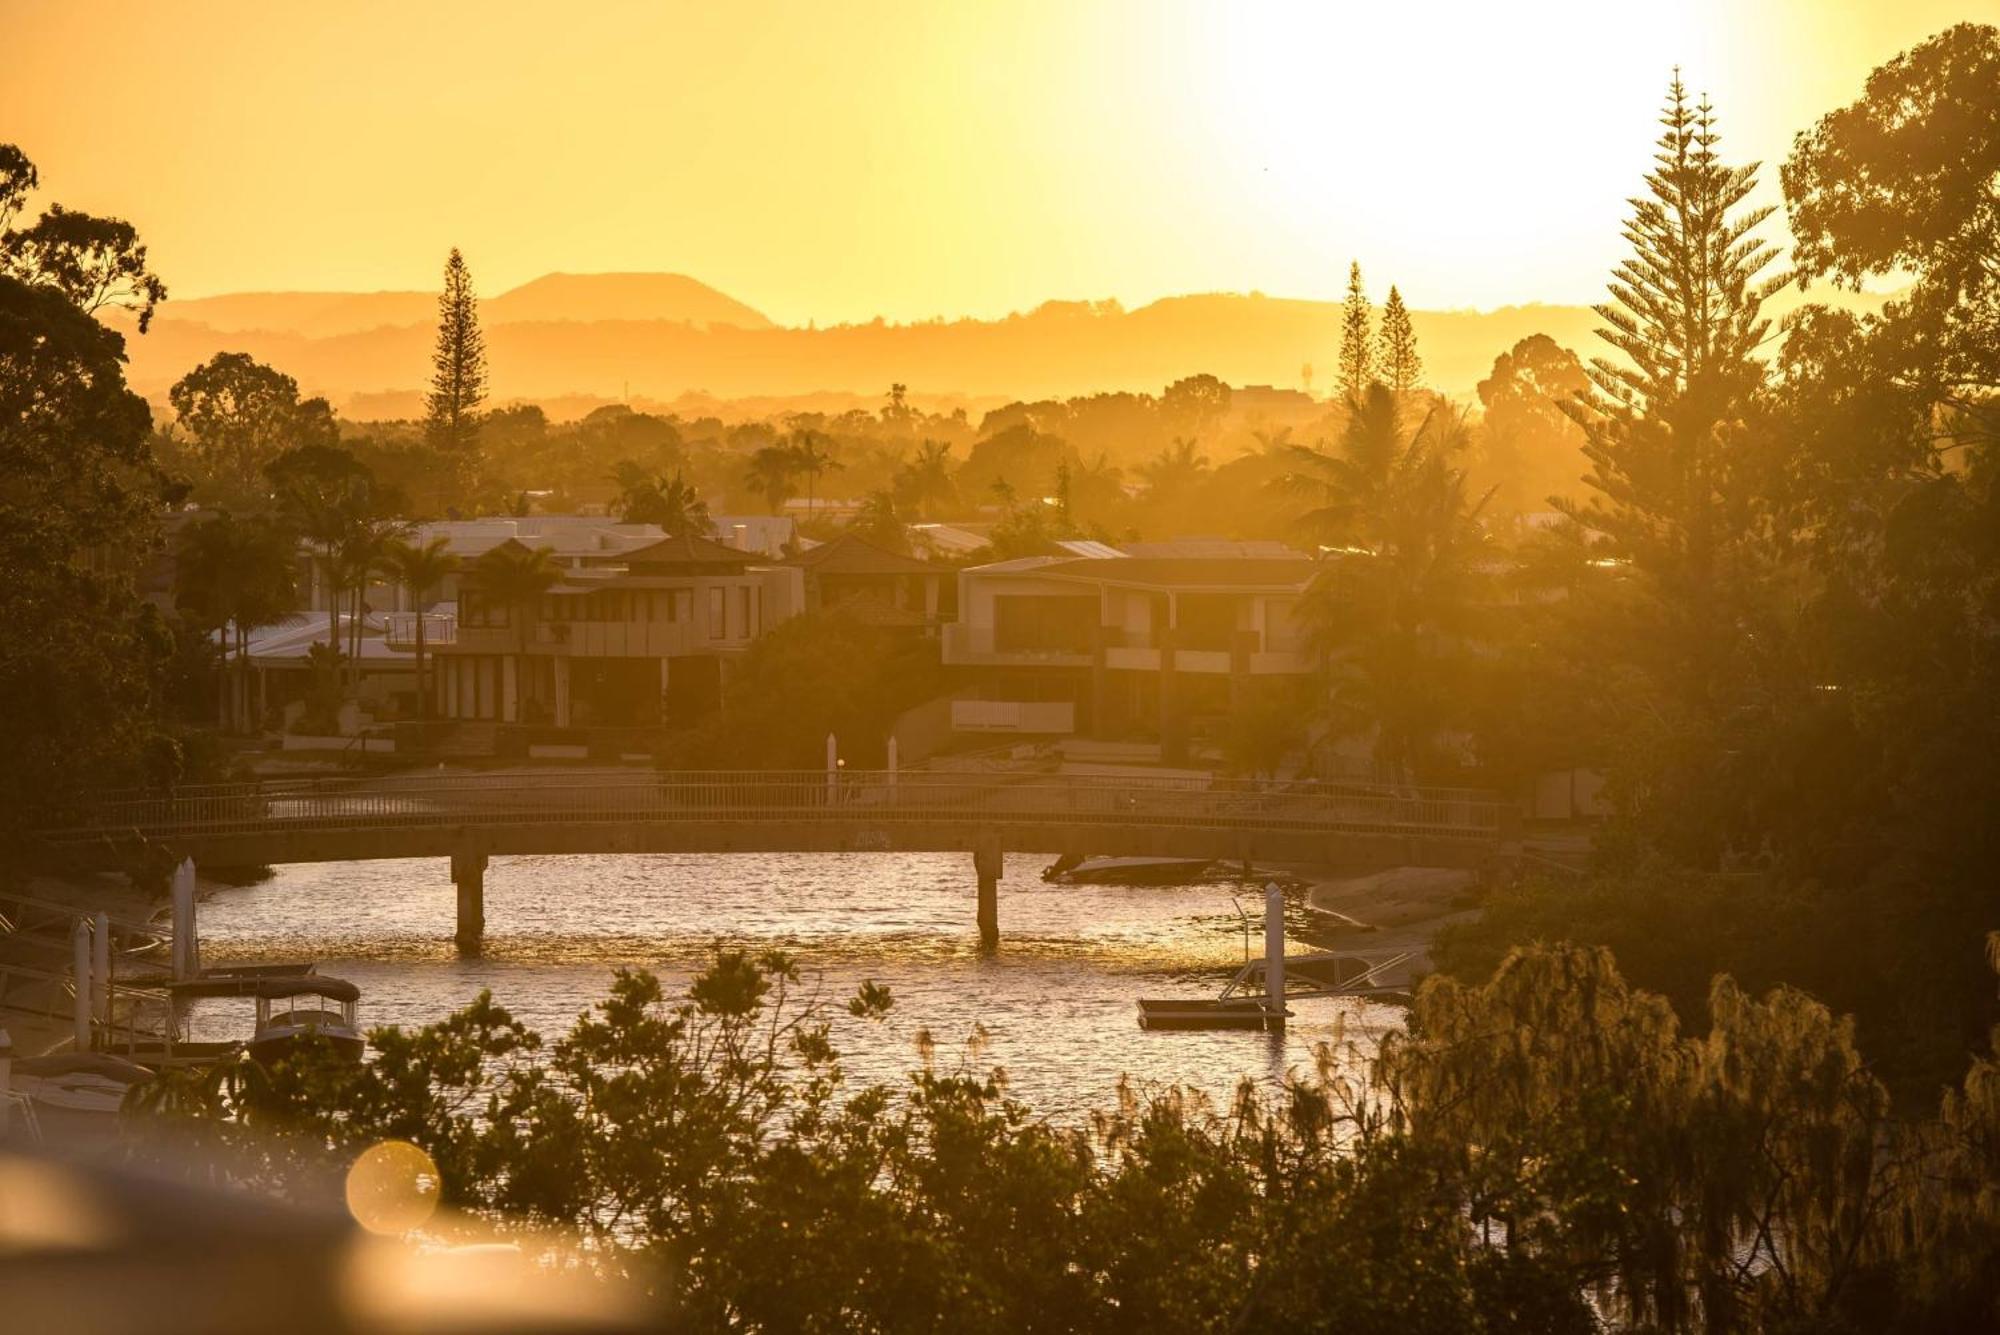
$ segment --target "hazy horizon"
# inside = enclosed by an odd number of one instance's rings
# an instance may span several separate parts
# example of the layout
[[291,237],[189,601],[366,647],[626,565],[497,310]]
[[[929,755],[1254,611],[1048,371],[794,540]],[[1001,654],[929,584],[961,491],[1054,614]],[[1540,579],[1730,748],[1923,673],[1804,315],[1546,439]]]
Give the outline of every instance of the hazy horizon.
[[[1129,308],[1184,294],[1260,292],[1304,300],[1338,299],[1350,257],[1421,310],[1478,311],[1599,301],[1628,197],[1642,185],[1659,97],[1675,65],[1716,103],[1728,160],[1766,162],[1759,198],[1776,202],[1775,164],[1800,132],[1875,65],[1960,14],[1957,5],[1695,0],[1626,14],[1561,0],[1525,12],[1446,2],[1357,16],[1308,6],[1014,7],[998,12],[796,7],[771,20],[613,4],[551,24],[459,7],[275,14],[238,5],[123,12],[126,45],[165,70],[201,70],[164,99],[149,82],[95,79],[97,5],[43,6],[0,0],[19,75],[0,83],[0,115],[68,205],[130,218],[177,298],[256,292],[432,291],[446,250],[461,247],[484,294],[504,293],[547,273],[686,273],[787,326],[1004,318],[1051,301],[1117,301]],[[450,97],[434,95],[439,62],[449,61]]]

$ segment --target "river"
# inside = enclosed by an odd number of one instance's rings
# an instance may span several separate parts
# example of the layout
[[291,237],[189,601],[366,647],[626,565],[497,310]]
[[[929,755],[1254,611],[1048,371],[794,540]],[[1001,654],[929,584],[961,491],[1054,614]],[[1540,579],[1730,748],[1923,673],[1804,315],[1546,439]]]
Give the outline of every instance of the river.
[[[1212,996],[1244,959],[1244,924],[1230,901],[1234,890],[1251,916],[1251,948],[1262,950],[1261,893],[1226,882],[1171,888],[1048,885],[1038,875],[1051,857],[1011,853],[1000,889],[1001,949],[991,956],[977,950],[973,864],[965,854],[783,854],[495,857],[485,877],[487,942],[480,958],[461,958],[453,948],[454,894],[442,859],[291,865],[257,886],[211,888],[200,905],[204,965],[306,958],[361,987],[364,1024],[419,1025],[439,1018],[484,990],[549,1038],[605,993],[614,967],[641,966],[659,972],[672,994],[699,967],[714,943],[788,950],[838,1011],[834,1032],[851,1081],[897,1081],[919,1064],[921,1035],[931,1035],[939,1064],[1004,1068],[1010,1092],[1044,1115],[1068,1121],[1114,1103],[1121,1072],[1143,1088],[1177,1084],[1224,1100],[1243,1075],[1274,1086],[1289,1068],[1312,1069],[1314,1048],[1342,1029],[1365,1049],[1401,1016],[1395,1007],[1352,999],[1293,999],[1294,1019],[1284,1037],[1248,1032],[1146,1033],[1135,1022],[1139,996]],[[248,1002],[210,999],[196,1004],[189,1026],[198,1039],[246,1036]],[[839,1005],[864,978],[889,985],[896,1005],[881,1025],[852,1020]],[[1306,910],[1294,906],[1287,919],[1295,951]]]

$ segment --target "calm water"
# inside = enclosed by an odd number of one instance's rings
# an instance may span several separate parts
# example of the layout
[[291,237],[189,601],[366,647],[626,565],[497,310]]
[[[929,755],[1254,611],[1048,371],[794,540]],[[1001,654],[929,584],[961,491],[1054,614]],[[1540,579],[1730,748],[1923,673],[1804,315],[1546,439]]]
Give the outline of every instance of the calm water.
[[[670,991],[685,983],[714,943],[789,949],[830,1001],[841,1003],[864,978],[887,983],[896,998],[889,1020],[876,1026],[839,1014],[834,1031],[852,1080],[896,1080],[918,1064],[919,1033],[929,1030],[941,1064],[957,1063],[977,1026],[985,1028],[976,1064],[1005,1068],[1011,1090],[1040,1110],[1065,1119],[1113,1102],[1121,1071],[1144,1085],[1176,1083],[1223,1098],[1242,1075],[1274,1083],[1292,1066],[1310,1070],[1313,1045],[1332,1036],[1338,1022],[1363,1043],[1401,1018],[1395,1008],[1352,1000],[1296,1000],[1289,1033],[1142,1033],[1135,1020],[1138,996],[1212,996],[1243,960],[1244,934],[1226,883],[1174,888],[1047,885],[1038,876],[1050,857],[1011,854],[1000,890],[1001,950],[993,957],[977,952],[974,877],[970,855],[869,853],[494,858],[486,877],[486,950],[479,960],[459,959],[452,945],[455,898],[444,859],[287,866],[261,886],[213,888],[199,909],[205,964],[309,958],[361,987],[364,1023],[424,1024],[467,1002],[484,987],[529,1025],[552,1037],[605,992],[613,967],[636,964],[659,972]],[[192,1014],[195,1037],[243,1037],[249,1022],[247,1002],[209,1000]],[[1261,892],[1240,895],[1261,951]]]

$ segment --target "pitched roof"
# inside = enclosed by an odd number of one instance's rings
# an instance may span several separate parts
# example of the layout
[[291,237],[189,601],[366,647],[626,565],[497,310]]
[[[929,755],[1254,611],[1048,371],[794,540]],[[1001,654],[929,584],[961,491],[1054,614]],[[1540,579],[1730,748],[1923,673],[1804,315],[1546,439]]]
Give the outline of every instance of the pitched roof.
[[642,567],[745,567],[758,558],[753,554],[693,535],[663,539],[650,545],[623,553],[625,563],[636,572]]
[[842,534],[786,559],[785,564],[797,566],[821,575],[896,575],[937,573],[937,567],[924,560],[888,551],[852,534]]
[[1130,557],[1090,559],[1057,563],[1040,572],[1050,576],[1169,589],[1267,589],[1304,588],[1321,569],[1317,562],[1301,556],[1286,558],[1205,557]]

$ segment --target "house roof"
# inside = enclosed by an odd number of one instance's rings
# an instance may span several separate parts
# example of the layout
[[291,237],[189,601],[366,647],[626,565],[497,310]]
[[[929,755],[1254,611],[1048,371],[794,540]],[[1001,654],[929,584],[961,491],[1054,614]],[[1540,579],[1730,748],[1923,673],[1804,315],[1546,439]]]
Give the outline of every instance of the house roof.
[[744,568],[756,559],[753,554],[700,537],[685,535],[661,539],[655,543],[626,552],[623,559],[634,573],[641,573],[643,567],[725,567]]
[[926,561],[886,550],[852,534],[842,534],[786,559],[785,564],[797,566],[819,575],[912,575],[937,573],[937,567]]
[[1123,557],[1058,563],[1043,570],[1046,575],[1098,583],[1114,583],[1173,590],[1225,589],[1303,589],[1319,571],[1319,565],[1304,556],[1286,559],[1259,558]]
[[1111,584],[1179,591],[1226,590],[1280,591],[1305,588],[1323,568],[1319,563],[1297,554],[1284,557],[1115,556],[1074,559],[1031,557],[976,567],[967,573],[1032,575],[1078,583]]

